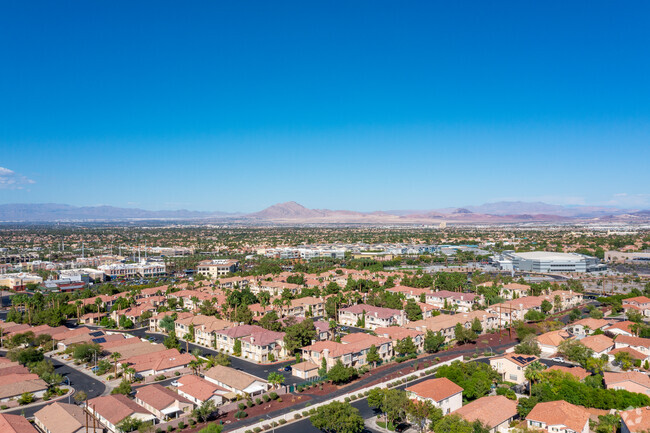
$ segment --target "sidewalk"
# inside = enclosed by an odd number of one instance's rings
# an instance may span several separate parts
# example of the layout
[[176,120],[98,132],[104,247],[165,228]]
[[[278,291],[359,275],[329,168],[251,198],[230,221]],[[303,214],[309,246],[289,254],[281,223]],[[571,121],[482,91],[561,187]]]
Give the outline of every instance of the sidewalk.
[[93,379],[102,383],[106,386],[104,392],[100,395],[104,396],[109,394],[121,381],[120,379],[116,379],[109,381],[105,378],[96,375],[90,370],[87,371],[86,368],[79,368],[82,366],[75,365],[73,360],[69,359],[64,359],[53,354],[57,351],[52,351],[44,354],[45,356],[55,360],[73,369],[78,372],[90,377]]

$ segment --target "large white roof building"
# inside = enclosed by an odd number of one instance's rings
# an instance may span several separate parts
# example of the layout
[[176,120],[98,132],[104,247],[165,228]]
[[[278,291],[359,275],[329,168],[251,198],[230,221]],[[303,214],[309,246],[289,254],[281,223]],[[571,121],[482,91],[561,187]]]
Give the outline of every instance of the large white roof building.
[[506,251],[494,261],[504,266],[519,271],[525,271],[545,273],[560,272],[588,272],[605,270],[606,266],[601,264],[598,258],[576,253],[567,253],[536,251],[532,252],[522,252]]

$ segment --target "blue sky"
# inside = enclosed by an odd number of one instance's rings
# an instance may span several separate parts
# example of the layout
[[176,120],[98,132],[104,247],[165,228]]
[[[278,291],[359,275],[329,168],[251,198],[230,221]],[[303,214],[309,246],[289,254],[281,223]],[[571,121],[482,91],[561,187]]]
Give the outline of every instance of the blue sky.
[[520,2],[392,2],[374,0],[366,2],[173,2],[169,1],[55,2],[3,1],[0,10],[0,203],[59,203],[169,209],[255,211],[277,202],[293,200],[309,207],[354,210],[429,209],[505,200],[543,201],[560,204],[604,204],[650,209],[650,35],[647,24],[650,8],[648,2],[574,1]]

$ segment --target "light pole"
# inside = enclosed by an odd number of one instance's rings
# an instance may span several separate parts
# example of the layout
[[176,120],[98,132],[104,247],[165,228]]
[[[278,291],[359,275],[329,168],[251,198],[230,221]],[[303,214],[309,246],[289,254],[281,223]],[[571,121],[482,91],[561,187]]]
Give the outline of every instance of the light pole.
[[[272,421],[271,423],[272,429],[272,433],[274,433],[274,425]],[[271,417],[268,415],[266,415],[267,419],[271,420]]]
[[[68,376],[64,376],[66,381],[67,381],[67,384],[69,388],[70,386],[70,382]],[[71,394],[70,392],[68,395],[68,404],[70,404],[70,400]]]

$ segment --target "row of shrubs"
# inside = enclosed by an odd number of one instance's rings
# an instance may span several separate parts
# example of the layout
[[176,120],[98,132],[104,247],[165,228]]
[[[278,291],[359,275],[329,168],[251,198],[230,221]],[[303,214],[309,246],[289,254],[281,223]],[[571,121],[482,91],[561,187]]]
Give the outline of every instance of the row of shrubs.
[[256,427],[253,429],[246,430],[245,433],[259,433],[263,431],[271,429],[278,426],[279,425],[283,425],[287,423],[286,419],[281,419],[277,422],[272,422],[271,424]]
[[245,403],[242,402],[238,404],[239,409],[243,411],[246,407],[250,408],[256,405],[260,405],[268,402],[272,400],[277,400],[281,402],[282,401],[276,392],[271,392],[271,393],[263,395],[262,398],[256,398],[254,402],[251,398]]

